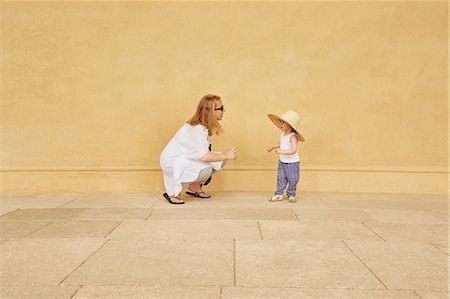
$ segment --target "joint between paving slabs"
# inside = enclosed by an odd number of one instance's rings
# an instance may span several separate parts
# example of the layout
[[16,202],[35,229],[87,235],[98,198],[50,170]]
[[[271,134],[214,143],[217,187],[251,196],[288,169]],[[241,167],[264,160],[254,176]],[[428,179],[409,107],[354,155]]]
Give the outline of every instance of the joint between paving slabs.
[[58,285],[61,286],[68,277],[78,269],[82,266],[93,256],[102,248],[111,240],[109,239],[107,239],[101,246],[90,255],[78,266],[67,275]]
[[58,206],[55,208],[60,208],[66,206],[64,205],[69,204],[74,201],[80,198],[77,197],[73,199]]
[[122,224],[123,224],[123,221],[121,222],[116,226],[108,233],[102,238],[106,238],[115,230]]
[[150,207],[151,208],[152,208],[160,201],[162,201],[162,199],[158,199],[157,201],[156,199]]
[[436,248],[439,252],[445,254],[447,256],[449,256],[449,254],[443,250],[441,249],[436,245],[432,243],[428,243],[433,247]]
[[388,290],[387,286],[383,283],[381,279],[367,266],[364,262],[351,248],[345,241],[341,241],[362,264],[366,267],[383,286],[386,290]]
[[233,286],[236,286],[236,239],[233,239],[233,267],[234,277],[234,281]]
[[262,241],[263,239],[264,241],[263,237],[262,232],[259,221],[257,221],[257,223],[260,235]]
[[320,201],[327,207],[328,207],[328,204],[321,198],[319,198]]
[[295,216],[298,222],[301,222],[299,218],[298,217],[298,216],[292,208],[291,210]]
[[144,221],[148,221],[149,219],[153,214],[156,210],[157,209],[153,209],[150,213],[145,219]]
[[373,233],[383,240],[385,242],[387,242],[387,240],[385,240],[382,236],[377,233],[372,229],[363,221],[362,223],[361,221],[361,224],[371,231]]
[[20,238],[21,239],[25,238],[34,233],[40,231],[40,230],[45,228],[52,224],[56,223],[54,222],[50,222],[45,225],[25,235]]
[[8,212],[4,214],[0,215],[0,218],[10,214],[16,211],[21,210],[20,208],[15,208],[17,209]]
[[80,285],[77,289],[78,290],[74,290],[76,291],[68,298],[71,299],[72,299],[84,285]]
[[421,297],[420,294],[417,293],[416,290],[413,290],[412,293],[418,296],[418,298],[422,299],[422,295]]

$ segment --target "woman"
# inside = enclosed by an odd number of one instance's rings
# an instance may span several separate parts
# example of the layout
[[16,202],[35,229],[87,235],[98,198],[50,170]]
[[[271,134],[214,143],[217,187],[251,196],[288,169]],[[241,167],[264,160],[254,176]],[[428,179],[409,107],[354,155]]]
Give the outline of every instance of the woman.
[[211,177],[213,170],[219,171],[228,159],[237,159],[237,152],[234,148],[225,154],[218,152],[210,151],[210,137],[214,134],[219,135],[223,130],[218,122],[223,119],[224,107],[221,98],[216,95],[208,94],[201,98],[196,112],[187,123],[183,125],[165,147],[160,157],[160,164],[163,171],[166,192],[163,196],[172,204],[185,204],[180,195],[182,188],[186,186],[190,190],[185,193],[204,198],[211,197],[202,190],[202,185]]

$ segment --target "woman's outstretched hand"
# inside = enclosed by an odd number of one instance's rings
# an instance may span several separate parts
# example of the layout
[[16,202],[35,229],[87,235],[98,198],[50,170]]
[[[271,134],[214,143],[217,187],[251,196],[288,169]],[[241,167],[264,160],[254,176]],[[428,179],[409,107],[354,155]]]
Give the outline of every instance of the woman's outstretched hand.
[[225,153],[225,156],[224,154],[226,160],[232,160],[230,159],[236,160],[238,156],[238,150],[237,152],[236,147],[233,147],[229,152]]

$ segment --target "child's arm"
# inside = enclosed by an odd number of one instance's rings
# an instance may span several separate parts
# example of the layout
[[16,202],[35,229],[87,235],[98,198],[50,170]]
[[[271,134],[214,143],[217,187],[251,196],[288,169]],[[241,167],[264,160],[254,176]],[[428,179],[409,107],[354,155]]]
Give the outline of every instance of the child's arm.
[[287,150],[276,149],[276,151],[274,151],[278,154],[284,154],[288,155],[293,154],[297,152],[298,140],[297,136],[295,134],[291,136],[290,140],[291,144],[291,148]]
[[280,147],[280,143],[277,143],[271,146],[269,146],[267,150],[269,151],[267,152],[271,152],[272,150]]

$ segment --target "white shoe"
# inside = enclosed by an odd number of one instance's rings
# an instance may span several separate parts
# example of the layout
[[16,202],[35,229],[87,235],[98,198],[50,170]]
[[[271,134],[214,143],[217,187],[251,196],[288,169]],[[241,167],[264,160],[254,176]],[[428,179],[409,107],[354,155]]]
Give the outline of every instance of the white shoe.
[[282,201],[283,199],[283,195],[276,195],[272,196],[269,200],[271,202]]
[[289,201],[290,203],[294,203],[297,202],[296,198],[294,197],[289,197]]

